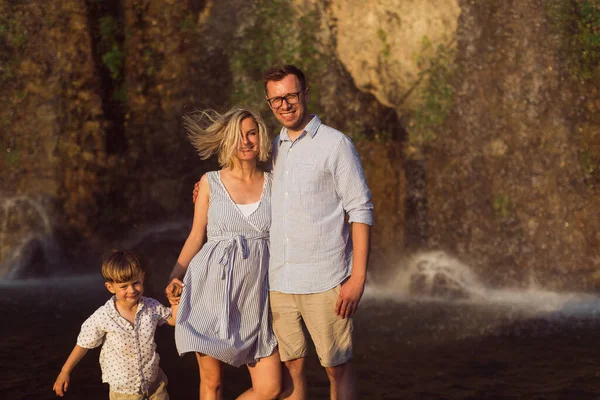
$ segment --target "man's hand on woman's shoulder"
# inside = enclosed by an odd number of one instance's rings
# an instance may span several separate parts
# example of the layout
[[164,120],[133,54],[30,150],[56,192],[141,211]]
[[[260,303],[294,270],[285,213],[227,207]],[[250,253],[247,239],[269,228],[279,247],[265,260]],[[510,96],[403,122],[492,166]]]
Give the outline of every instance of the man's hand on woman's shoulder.
[[200,180],[196,182],[193,189],[193,194],[192,199],[193,203],[195,203],[199,192],[200,182]]

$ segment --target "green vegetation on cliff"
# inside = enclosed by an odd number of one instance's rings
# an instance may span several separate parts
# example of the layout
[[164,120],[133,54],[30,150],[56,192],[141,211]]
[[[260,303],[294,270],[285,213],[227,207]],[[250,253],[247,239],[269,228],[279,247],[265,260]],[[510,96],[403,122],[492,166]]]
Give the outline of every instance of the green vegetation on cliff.
[[407,125],[408,139],[407,156],[411,158],[421,158],[428,144],[435,140],[441,127],[448,117],[452,103],[455,90],[452,84],[456,71],[454,60],[455,56],[455,49],[452,42],[447,45],[441,44],[434,48],[430,40],[425,35],[423,39],[422,52],[417,58],[417,64],[420,68],[424,68],[421,73],[418,84],[422,86],[420,93],[420,105],[414,112]]
[[568,56],[566,60],[569,72],[576,79],[584,81],[600,78],[600,2],[596,0],[553,0],[546,3],[549,16],[562,37],[563,51]]
[[513,212],[514,206],[509,196],[503,193],[498,193],[494,195],[494,196],[492,205],[497,217],[504,219],[508,218]]
[[377,31],[377,35],[381,43],[381,53],[384,58],[384,59],[388,59],[390,57],[391,53],[391,47],[388,41],[386,32],[382,29],[381,28]]
[[576,114],[575,122],[574,139],[579,147],[578,159],[583,176],[589,188],[600,187],[600,132],[596,126],[600,121],[600,104],[597,100],[599,95],[600,69],[600,0],[553,0],[546,3],[546,11],[554,30],[558,35],[560,42],[560,56],[568,83],[577,93],[571,105],[574,109],[568,112]]
[[118,22],[113,16],[104,16],[99,19],[99,28],[101,40],[99,46],[103,54],[102,56],[102,60],[104,64],[109,70],[111,78],[116,81],[120,80],[122,76],[125,58],[125,55],[121,48],[122,47],[118,40],[119,26]]
[[[280,0],[266,0],[255,2],[252,14],[256,17],[248,27],[244,28],[240,39],[234,44],[230,59],[230,66],[235,82],[231,99],[232,103],[257,105],[258,99],[264,99],[264,92],[262,82],[262,75],[265,70],[277,64],[295,64],[305,72],[307,78],[320,76],[325,69],[323,56],[317,47],[318,40],[315,36],[319,17],[315,11],[310,11],[300,16],[296,16],[296,11],[290,3]],[[308,81],[311,97],[311,108],[315,113],[319,107],[319,88],[316,79]],[[266,102],[259,102],[258,107],[261,113],[269,112],[267,108]]]

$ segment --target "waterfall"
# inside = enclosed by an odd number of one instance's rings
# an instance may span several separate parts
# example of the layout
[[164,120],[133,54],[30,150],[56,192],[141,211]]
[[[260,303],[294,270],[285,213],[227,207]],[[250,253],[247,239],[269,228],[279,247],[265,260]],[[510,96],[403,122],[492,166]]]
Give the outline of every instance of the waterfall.
[[15,197],[0,197],[0,279],[13,279],[48,274],[49,268],[57,264],[60,258],[60,250],[55,238],[52,220],[46,209],[42,204],[40,200],[25,196],[17,196]]
[[498,306],[527,314],[542,315],[589,317],[596,317],[600,315],[600,297],[590,293],[560,292],[545,289],[532,277],[524,287],[490,287],[484,284],[475,272],[466,264],[442,251],[430,251],[418,253],[397,265],[383,283],[369,282],[365,291],[366,299],[401,302],[412,301],[428,301],[487,306]]

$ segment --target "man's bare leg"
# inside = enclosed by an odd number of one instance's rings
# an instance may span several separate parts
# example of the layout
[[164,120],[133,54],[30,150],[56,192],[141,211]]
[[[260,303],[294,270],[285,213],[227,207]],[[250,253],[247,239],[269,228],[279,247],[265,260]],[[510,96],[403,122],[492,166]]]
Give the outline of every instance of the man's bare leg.
[[351,360],[345,363],[334,367],[327,367],[326,369],[330,384],[330,396],[331,400],[356,400],[357,398],[354,369]]
[[299,358],[294,360],[283,362],[283,389],[279,398],[289,400],[306,400],[306,387],[305,364],[305,358]]

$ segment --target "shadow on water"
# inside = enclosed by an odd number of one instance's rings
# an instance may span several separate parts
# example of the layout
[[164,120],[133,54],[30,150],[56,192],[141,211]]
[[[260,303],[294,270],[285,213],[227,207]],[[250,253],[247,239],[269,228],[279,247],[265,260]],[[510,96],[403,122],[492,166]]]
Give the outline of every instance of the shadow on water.
[[[600,298],[588,294],[551,292],[536,288],[529,289],[487,288],[468,267],[442,253],[425,253],[400,269],[382,285],[368,284],[355,324],[355,359],[361,399],[595,399],[600,391],[599,370],[600,350],[595,344],[600,326],[597,316],[600,309]],[[100,277],[99,272],[92,275],[8,281],[0,281],[0,306],[10,324],[5,324],[0,345],[0,365],[7,366],[0,375],[0,399],[53,399],[52,383],[73,346],[83,320],[110,297]],[[145,259],[153,274],[145,294],[165,302],[162,290],[183,241],[177,227],[166,226],[148,231],[155,233],[132,238],[130,243]],[[196,399],[198,392],[197,368],[193,355],[177,356],[172,327],[160,327],[157,331],[157,342],[162,366],[170,380],[169,391],[173,400]],[[74,371],[67,399],[107,399],[107,387],[101,383],[97,349],[90,352]],[[328,399],[328,380],[311,348],[307,370],[310,399]],[[246,369],[226,368],[225,399],[234,398],[250,385]]]

